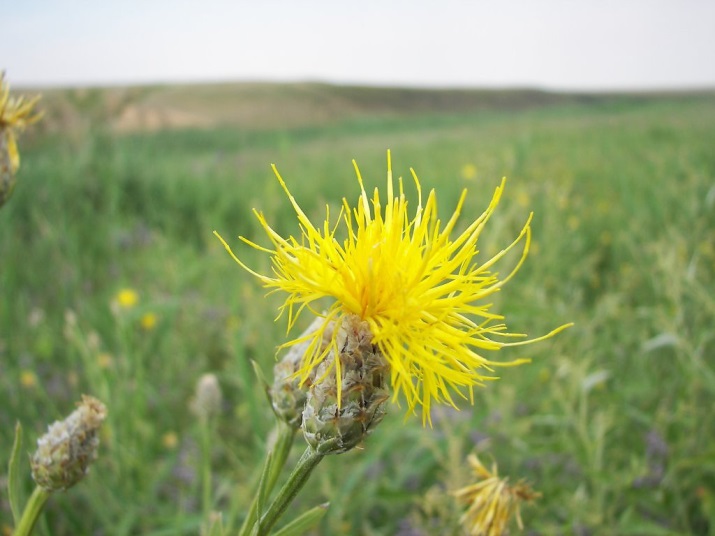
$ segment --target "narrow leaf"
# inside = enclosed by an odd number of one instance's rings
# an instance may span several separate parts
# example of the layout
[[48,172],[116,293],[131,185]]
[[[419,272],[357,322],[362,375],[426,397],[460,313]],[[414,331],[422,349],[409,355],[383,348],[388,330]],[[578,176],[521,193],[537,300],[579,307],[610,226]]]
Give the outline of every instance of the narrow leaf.
[[258,364],[255,360],[251,360],[252,366],[257,379],[263,390],[267,398],[269,407],[273,408],[272,400],[270,393],[270,384],[268,383],[262,370]]
[[299,536],[303,534],[307,531],[315,527],[326,513],[329,505],[329,503],[324,503],[304,513],[279,530],[273,533],[273,536]]
[[253,517],[254,524],[251,533],[252,536],[254,536],[258,534],[260,527],[260,520],[262,516],[267,493],[266,488],[273,462],[273,453],[269,452],[267,455],[262,474],[261,475],[255,499],[250,512],[249,517]]
[[15,435],[8,467],[8,490],[10,506],[15,526],[19,523],[20,517],[22,514],[22,480],[20,474],[20,452],[22,448],[23,438],[23,429],[18,421],[15,430]]

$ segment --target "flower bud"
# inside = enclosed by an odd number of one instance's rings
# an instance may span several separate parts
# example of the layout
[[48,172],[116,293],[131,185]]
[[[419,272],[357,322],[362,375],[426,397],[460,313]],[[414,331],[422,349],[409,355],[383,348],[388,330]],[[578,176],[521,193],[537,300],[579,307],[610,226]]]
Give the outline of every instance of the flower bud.
[[190,404],[190,408],[201,420],[206,420],[220,412],[223,398],[220,386],[217,378],[213,373],[202,374],[197,383],[195,395]]
[[[301,383],[301,379],[296,373],[301,367],[305,352],[311,342],[308,340],[290,347],[286,355],[274,366],[274,381],[270,391],[273,408],[278,417],[295,429],[301,426],[303,410],[307,399],[308,390],[315,375],[311,374],[306,381]],[[323,318],[318,318],[306,329],[302,336],[302,338],[316,331],[324,320]],[[329,325],[323,334],[322,349],[327,345],[332,335],[332,329]]]
[[97,449],[99,444],[98,431],[107,414],[105,405],[94,397],[83,395],[77,409],[62,421],[57,421],[48,427],[48,432],[37,441],[37,449],[31,460],[33,478],[38,485],[50,492],[71,487],[82,479],[88,471],[90,463],[97,457]]
[[[325,454],[346,452],[360,443],[383,418],[386,412],[385,403],[389,398],[388,381],[389,365],[377,347],[373,345],[368,323],[353,314],[345,317],[341,323],[337,337],[338,356],[332,351],[316,370],[314,382],[309,391],[303,415],[303,430],[306,440],[318,453]],[[336,375],[333,369],[336,358],[340,360],[340,397],[338,397],[338,388]]]

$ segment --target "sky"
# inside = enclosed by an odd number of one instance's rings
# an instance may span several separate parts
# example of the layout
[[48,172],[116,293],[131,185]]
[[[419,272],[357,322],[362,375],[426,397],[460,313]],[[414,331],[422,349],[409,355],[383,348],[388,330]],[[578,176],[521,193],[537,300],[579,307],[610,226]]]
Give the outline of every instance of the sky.
[[299,0],[202,0],[194,3],[178,0],[81,0],[0,0],[0,68],[13,86],[59,86],[228,81],[318,81],[341,84],[434,87],[531,87],[554,90],[618,90],[715,88],[715,0],[472,0],[353,1]]

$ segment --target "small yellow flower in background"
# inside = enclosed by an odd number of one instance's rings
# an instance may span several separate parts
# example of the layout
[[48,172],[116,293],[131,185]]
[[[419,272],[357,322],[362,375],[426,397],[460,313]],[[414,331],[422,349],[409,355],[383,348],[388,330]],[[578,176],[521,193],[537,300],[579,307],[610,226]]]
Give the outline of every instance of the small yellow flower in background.
[[509,485],[508,478],[499,478],[496,463],[492,464],[491,472],[483,465],[476,455],[472,454],[468,457],[468,461],[478,481],[455,492],[455,496],[459,501],[469,505],[459,521],[471,536],[502,536],[508,533],[508,526],[511,519],[515,515],[519,529],[523,530],[523,524],[520,513],[520,503],[538,498],[540,494],[534,491],[522,480],[513,485]]
[[71,370],[67,374],[67,381],[70,386],[74,388],[79,384],[79,376],[76,371]]
[[172,450],[176,448],[178,444],[179,440],[178,436],[175,432],[171,431],[163,434],[161,441],[163,446],[168,450]]
[[226,330],[230,332],[236,331],[241,328],[242,324],[243,324],[242,320],[239,316],[235,315],[231,315],[227,317],[225,324]]
[[42,114],[34,112],[34,108],[41,96],[26,100],[22,97],[10,98],[9,87],[4,80],[4,72],[0,72],[0,207],[8,200],[12,193],[16,182],[15,175],[20,165],[20,156],[17,148],[16,133],[31,124],[39,120]]
[[538,374],[538,378],[540,382],[544,384],[548,383],[551,379],[552,378],[552,374],[550,369],[546,367],[542,367],[544,368],[541,368]]
[[531,203],[531,198],[528,192],[522,189],[517,192],[516,201],[519,206],[524,208],[528,207]]
[[113,366],[114,359],[112,355],[105,352],[103,352],[97,355],[97,362],[98,366],[102,369],[107,369]]
[[475,180],[477,175],[477,169],[475,165],[471,163],[466,163],[468,164],[463,165],[460,173],[463,180]]
[[143,314],[140,320],[140,325],[145,331],[149,331],[155,328],[158,321],[157,314],[150,312]]
[[36,387],[38,383],[38,380],[36,375],[33,371],[29,370],[22,370],[20,376],[20,383],[24,388],[31,389]]
[[120,290],[115,297],[115,301],[120,308],[125,309],[130,309],[137,305],[139,300],[139,296],[137,292],[132,289],[126,288]]
[[570,231],[574,231],[578,229],[580,225],[580,221],[579,217],[575,215],[571,215],[567,220],[567,225]]
[[[497,338],[513,339],[525,336],[508,332],[502,315],[489,311],[490,304],[487,300],[510,280],[525,260],[531,239],[530,216],[515,241],[483,263],[477,263],[477,241],[501,198],[505,181],[497,188],[487,209],[456,236],[452,236],[466,197],[465,189],[454,212],[446,222],[438,218],[436,193],[431,190],[424,204],[419,180],[413,170],[412,175],[417,192],[414,215],[410,218],[402,178],[394,188],[389,151],[385,205],[377,188],[370,199],[357,166],[353,160],[361,192],[356,207],[343,198],[343,207],[336,221],[332,221],[328,207],[325,222],[316,228],[301,209],[274,166],[273,170],[297,214],[302,236],[283,238],[272,229],[261,212],[253,210],[271,243],[271,247],[262,247],[245,238],[239,238],[252,247],[272,255],[273,275],[260,274],[244,264],[219,235],[215,233],[238,264],[258,278],[266,288],[289,294],[280,310],[288,315],[288,330],[292,329],[304,309],[324,319],[322,325],[310,334],[288,341],[279,348],[307,342],[303,363],[298,373],[304,382],[331,351],[338,356],[337,335],[344,320],[354,314],[368,324],[373,340],[389,363],[393,400],[404,397],[411,413],[421,406],[423,423],[429,421],[432,402],[446,403],[456,407],[453,394],[473,402],[473,388],[494,377],[481,375],[479,369],[526,363],[525,359],[502,363],[486,359],[480,352],[534,342],[550,337],[569,325],[564,325],[546,335],[530,340],[506,342]],[[519,263],[502,279],[491,269],[506,253],[522,242],[524,247]],[[334,301],[327,311],[317,310],[317,300],[330,297]],[[334,328],[328,345],[322,343],[326,327]],[[340,378],[340,360],[335,360],[335,377]],[[341,242],[336,238],[339,229],[347,237]]]
[[599,236],[599,241],[601,245],[607,246],[611,244],[613,240],[613,236],[611,232],[609,231],[603,231]]

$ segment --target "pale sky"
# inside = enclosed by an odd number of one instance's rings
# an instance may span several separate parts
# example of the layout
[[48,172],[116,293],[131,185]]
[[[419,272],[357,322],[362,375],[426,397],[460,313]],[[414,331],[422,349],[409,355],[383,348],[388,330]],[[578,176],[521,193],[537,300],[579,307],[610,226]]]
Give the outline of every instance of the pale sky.
[[194,2],[175,0],[74,1],[70,0],[0,0],[0,65],[11,85],[96,85],[200,81],[320,81],[345,84],[481,87],[525,86],[559,90],[586,90],[715,88],[715,0],[489,0],[382,1],[272,0],[205,0]]

